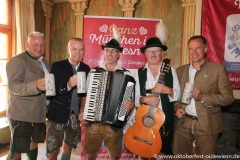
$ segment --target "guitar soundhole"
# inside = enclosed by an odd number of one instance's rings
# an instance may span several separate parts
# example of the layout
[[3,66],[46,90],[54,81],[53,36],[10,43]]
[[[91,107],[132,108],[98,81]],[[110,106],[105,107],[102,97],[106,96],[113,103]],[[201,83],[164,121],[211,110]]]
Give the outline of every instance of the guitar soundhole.
[[155,121],[153,117],[145,115],[143,118],[143,123],[145,127],[149,128],[153,126],[154,126]]

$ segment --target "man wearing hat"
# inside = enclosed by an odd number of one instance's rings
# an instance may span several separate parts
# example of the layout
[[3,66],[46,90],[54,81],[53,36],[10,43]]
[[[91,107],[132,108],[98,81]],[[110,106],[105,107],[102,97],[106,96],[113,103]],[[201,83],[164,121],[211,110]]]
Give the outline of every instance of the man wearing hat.
[[[163,83],[158,83],[158,78],[159,80],[161,66],[162,64],[163,52],[167,50],[167,46],[163,45],[158,37],[153,37],[148,39],[146,45],[140,48],[145,55],[147,62],[143,68],[138,69],[138,74],[137,72],[135,76],[136,84],[136,92],[135,103],[138,108],[141,104],[145,104],[151,106],[155,106],[159,108],[164,111],[165,117],[165,121],[160,130],[159,130],[162,140],[162,146],[161,153],[166,154],[172,154],[173,127],[174,123],[174,106],[173,102],[178,100],[180,96],[180,88],[179,83],[175,69],[171,67],[168,73],[164,77]],[[155,93],[159,93],[160,97],[153,96],[153,92]],[[143,157],[138,159],[144,159]]]
[[[116,160],[120,158],[121,154],[122,144],[123,132],[123,128],[119,128],[111,126],[107,124],[100,123],[88,122],[87,125],[85,135],[85,140],[83,148],[83,152],[85,153],[88,160],[95,160],[97,156],[99,148],[101,147],[102,141],[104,141],[104,143],[108,149],[110,159],[112,160]],[[130,75],[130,72],[119,65],[118,60],[120,58],[120,54],[123,50],[123,46],[122,48],[119,43],[116,39],[112,38],[109,42],[102,46],[103,51],[104,55],[104,63],[97,67],[91,70],[91,72],[93,72],[97,70],[103,70],[117,72],[124,72],[124,74],[126,74]],[[124,105],[127,111],[129,111],[133,108],[134,104],[133,100],[131,98],[129,101],[125,101]],[[82,124],[87,122],[83,119],[83,110],[82,110],[79,118]],[[89,77],[88,80],[89,82]]]

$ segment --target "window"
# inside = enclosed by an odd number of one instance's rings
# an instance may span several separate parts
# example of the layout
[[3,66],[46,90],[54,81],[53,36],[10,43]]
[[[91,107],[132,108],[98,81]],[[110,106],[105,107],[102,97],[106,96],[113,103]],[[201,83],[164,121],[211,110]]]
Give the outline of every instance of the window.
[[11,38],[12,34],[11,23],[11,0],[0,0],[0,45],[0,95],[0,115],[5,114],[8,102],[8,98],[9,98],[7,82],[6,71],[6,64],[9,59],[10,59],[11,55]]

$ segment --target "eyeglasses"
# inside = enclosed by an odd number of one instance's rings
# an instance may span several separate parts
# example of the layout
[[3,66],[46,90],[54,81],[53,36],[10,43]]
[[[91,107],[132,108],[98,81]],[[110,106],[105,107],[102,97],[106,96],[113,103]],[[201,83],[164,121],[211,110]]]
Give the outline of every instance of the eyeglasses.
[[119,53],[119,50],[115,49],[105,49],[103,50],[107,53]]
[[152,53],[156,54],[161,53],[164,51],[162,50],[151,50],[153,51],[149,50],[146,50],[145,53],[150,53],[148,54]]

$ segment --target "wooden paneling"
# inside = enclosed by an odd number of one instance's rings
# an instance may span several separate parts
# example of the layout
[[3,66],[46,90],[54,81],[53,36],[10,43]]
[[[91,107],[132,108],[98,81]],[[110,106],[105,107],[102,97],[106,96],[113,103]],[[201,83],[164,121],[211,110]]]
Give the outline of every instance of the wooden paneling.
[[41,0],[35,0],[34,6],[35,5],[34,11],[35,21],[35,30],[40,32],[45,33],[45,20],[44,13],[42,8],[42,4]]
[[[172,66],[177,67],[180,65],[181,37],[182,25],[182,9],[180,0],[140,0],[135,6],[135,12],[134,14],[136,18],[150,18],[163,19],[163,21],[166,25],[168,29],[168,38],[166,44],[169,49],[165,52],[165,57],[171,58],[171,62]],[[64,59],[68,56],[66,49],[68,40],[75,34],[75,18],[73,8],[72,10],[69,2],[63,2],[61,3],[54,3],[53,7],[51,23],[51,41],[50,48],[51,62],[53,62]],[[110,16],[116,16],[120,17],[123,16],[122,6],[118,2],[118,0],[89,0],[85,15]],[[43,12],[39,6],[41,2],[36,2],[38,6],[34,7],[38,10],[35,16],[36,18],[36,28],[40,31],[44,30]],[[39,15],[42,14],[42,16]]]
[[70,3],[66,2],[67,3],[60,3],[54,4],[53,9],[52,18],[51,37],[51,47],[50,52],[51,58],[51,62],[62,60],[68,57],[67,48],[67,44],[70,38],[72,38],[75,34],[75,19],[74,12],[71,7]]
[[182,21],[182,12],[181,1],[179,0],[141,0],[139,4],[137,4],[136,8],[135,17],[146,18],[151,18],[162,19],[165,24],[167,27],[168,33],[168,37],[166,43],[167,47],[168,45],[168,50],[166,51],[164,56],[170,58],[172,66],[177,67],[180,65],[180,61],[181,57],[180,58],[181,45],[181,41]]
[[118,2],[117,0],[92,0],[89,2],[89,6],[86,11],[86,15],[90,15],[107,16],[122,16],[123,14],[122,7]]

